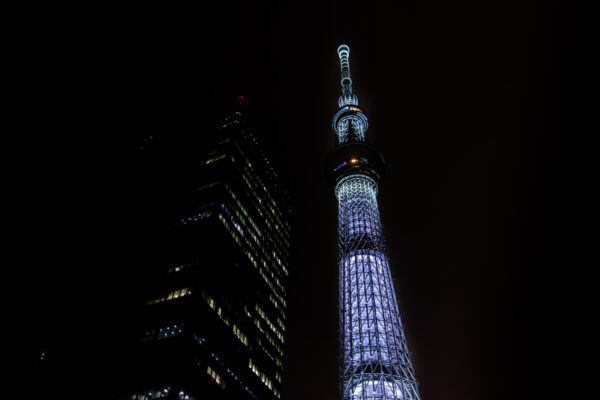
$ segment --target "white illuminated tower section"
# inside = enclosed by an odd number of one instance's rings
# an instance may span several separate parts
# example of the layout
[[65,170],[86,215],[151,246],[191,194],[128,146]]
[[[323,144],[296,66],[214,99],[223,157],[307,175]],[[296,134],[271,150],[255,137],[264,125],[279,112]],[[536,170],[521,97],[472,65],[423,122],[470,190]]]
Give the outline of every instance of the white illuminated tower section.
[[338,234],[339,260],[341,375],[342,400],[420,400],[417,385],[407,346],[385,249],[377,201],[378,184],[382,178],[384,170],[384,162],[380,153],[367,142],[368,121],[363,109],[358,106],[358,99],[352,92],[349,61],[349,46],[341,45],[338,49],[341,66],[341,77],[342,94],[339,99],[339,109],[332,119],[332,128],[336,135],[336,145],[327,160],[328,177],[338,199],[339,221]]

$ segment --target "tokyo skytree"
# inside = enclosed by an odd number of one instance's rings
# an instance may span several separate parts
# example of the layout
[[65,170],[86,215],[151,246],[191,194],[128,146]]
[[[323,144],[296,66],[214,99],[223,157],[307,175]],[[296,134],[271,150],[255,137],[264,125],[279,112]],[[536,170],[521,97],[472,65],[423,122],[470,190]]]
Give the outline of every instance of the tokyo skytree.
[[368,120],[363,109],[358,104],[358,98],[352,91],[349,60],[350,48],[346,45],[342,45],[337,49],[341,66],[341,82],[342,92],[338,102],[339,108],[332,120],[332,128],[335,134],[336,144],[327,158],[326,165],[329,180],[338,201],[338,238],[340,349],[341,390],[342,400],[420,400],[416,380],[408,350],[386,253],[377,201],[378,185],[384,174],[384,161],[382,156],[374,147],[367,143]]

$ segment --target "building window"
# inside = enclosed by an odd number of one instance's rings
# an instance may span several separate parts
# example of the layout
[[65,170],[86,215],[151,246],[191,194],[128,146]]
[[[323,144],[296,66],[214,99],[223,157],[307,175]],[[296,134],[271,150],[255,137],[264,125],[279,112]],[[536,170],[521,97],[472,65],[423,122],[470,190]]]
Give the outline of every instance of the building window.
[[224,154],[223,154],[207,159],[204,163],[205,165],[210,164],[214,162],[225,158],[227,156]]
[[175,299],[186,296],[192,294],[192,289],[190,288],[185,288],[177,290],[176,290],[169,293],[168,294],[158,298],[148,301],[147,305],[150,305],[158,303]]
[[167,386],[159,389],[151,389],[146,392],[142,393],[134,394],[128,399],[132,400],[148,400],[162,398],[169,396],[171,388]]
[[252,359],[249,359],[249,367],[260,380],[266,386],[279,398],[280,398],[280,393],[271,380],[267,375],[259,371],[256,365],[256,364],[253,363]]
[[221,389],[225,389],[225,381],[214,369],[209,366],[208,366],[207,370],[207,374]]
[[183,332],[184,324],[182,323],[173,325],[145,332],[142,339],[145,342],[149,342],[157,340],[161,340],[170,338],[181,335]]

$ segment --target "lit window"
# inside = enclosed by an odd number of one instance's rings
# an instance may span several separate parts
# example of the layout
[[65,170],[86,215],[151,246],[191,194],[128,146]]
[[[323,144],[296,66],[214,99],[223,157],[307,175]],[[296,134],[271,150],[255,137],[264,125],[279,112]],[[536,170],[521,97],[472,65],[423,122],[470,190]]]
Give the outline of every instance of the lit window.
[[181,335],[183,333],[184,325],[183,323],[173,325],[145,332],[142,339],[145,342],[150,342],[150,341],[166,339],[177,336]]
[[225,387],[225,382],[222,378],[214,369],[209,366],[208,365],[207,371],[207,375],[222,389],[226,388]]
[[167,295],[148,301],[148,303],[146,304],[150,305],[158,303],[175,299],[186,296],[192,294],[192,289],[190,288],[184,288],[168,293]]
[[217,156],[209,159],[204,162],[205,165],[209,164],[214,162],[225,158],[227,156],[224,154]]

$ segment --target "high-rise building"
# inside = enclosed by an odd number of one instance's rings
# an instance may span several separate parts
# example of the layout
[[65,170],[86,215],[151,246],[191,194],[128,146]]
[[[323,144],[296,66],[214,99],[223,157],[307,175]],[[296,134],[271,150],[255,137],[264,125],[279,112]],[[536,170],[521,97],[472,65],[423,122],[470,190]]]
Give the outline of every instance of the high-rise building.
[[127,363],[123,398],[134,400],[164,399],[222,399],[275,400],[281,398],[283,373],[283,355],[286,333],[286,291],[289,263],[290,235],[290,202],[271,160],[267,157],[259,139],[245,122],[242,113],[235,111],[202,133],[201,146],[191,172],[186,174],[192,181],[187,183],[191,189],[182,201],[167,235],[168,251],[160,261],[162,268],[147,300],[135,350]]
[[341,366],[341,392],[343,400],[419,400],[418,389],[405,337],[385,248],[377,201],[378,185],[384,174],[384,160],[380,153],[372,146],[367,143],[368,120],[352,89],[349,60],[350,48],[342,44],[338,49],[341,66],[341,78],[342,94],[339,99],[339,108],[332,119],[332,127],[336,137],[336,145],[328,157],[326,165],[338,204],[339,292]]

